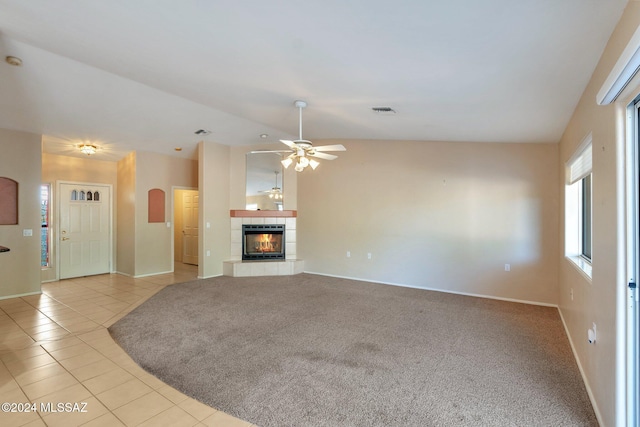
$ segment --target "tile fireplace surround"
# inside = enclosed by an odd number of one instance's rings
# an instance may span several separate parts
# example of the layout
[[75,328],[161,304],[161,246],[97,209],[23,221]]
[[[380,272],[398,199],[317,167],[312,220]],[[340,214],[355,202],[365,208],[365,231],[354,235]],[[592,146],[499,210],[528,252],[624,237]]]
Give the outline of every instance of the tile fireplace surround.
[[[231,228],[231,259],[223,262],[223,275],[235,277],[260,276],[283,275],[292,275],[302,273],[304,268],[304,261],[296,258],[296,211],[264,211],[230,210]],[[242,224],[285,224],[285,261],[242,261]]]

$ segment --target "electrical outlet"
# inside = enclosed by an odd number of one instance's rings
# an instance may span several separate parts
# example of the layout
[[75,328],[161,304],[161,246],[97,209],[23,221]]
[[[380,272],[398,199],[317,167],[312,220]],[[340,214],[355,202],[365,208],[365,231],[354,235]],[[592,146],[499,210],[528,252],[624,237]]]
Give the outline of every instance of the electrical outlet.
[[367,256],[367,257],[370,261],[372,258],[372,253],[368,253]]
[[511,268],[510,269],[510,264],[505,264],[504,268],[505,272],[509,272]]
[[349,258],[351,257],[351,255],[350,251],[347,251],[346,253],[346,257]]

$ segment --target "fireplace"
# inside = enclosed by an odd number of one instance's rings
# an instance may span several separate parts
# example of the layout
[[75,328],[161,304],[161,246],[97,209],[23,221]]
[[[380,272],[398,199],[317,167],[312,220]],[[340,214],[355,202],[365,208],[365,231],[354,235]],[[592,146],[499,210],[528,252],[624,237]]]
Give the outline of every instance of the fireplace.
[[242,260],[285,260],[285,241],[284,236],[285,228],[285,224],[242,224],[242,246]]

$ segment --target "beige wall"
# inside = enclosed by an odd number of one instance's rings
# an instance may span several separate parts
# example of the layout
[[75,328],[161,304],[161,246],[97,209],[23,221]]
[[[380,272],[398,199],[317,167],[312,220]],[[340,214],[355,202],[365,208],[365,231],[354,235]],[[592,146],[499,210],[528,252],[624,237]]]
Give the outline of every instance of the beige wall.
[[117,163],[117,184],[118,190],[116,194],[117,205],[118,207],[116,214],[118,226],[116,230],[117,255],[116,268],[117,272],[131,276],[135,276],[135,246],[136,224],[135,220],[136,202],[136,152],[131,152]]
[[[624,147],[624,125],[616,131],[616,123],[624,123],[624,108],[640,90],[636,89],[633,94],[627,94],[617,105],[597,106],[595,99],[598,92],[633,33],[640,24],[640,3],[631,1],[615,30],[560,142],[560,173],[558,185],[561,190],[561,248],[559,274],[560,309],[578,360],[601,422],[606,426],[624,425],[623,412],[616,413],[616,405],[625,400],[620,388],[616,389],[616,376],[619,384],[624,381],[624,372],[616,370],[616,360],[623,347],[624,325],[616,322],[626,309],[619,299],[627,286],[624,271],[624,233],[624,209],[619,201],[624,199],[624,188],[621,184],[625,165],[618,162],[617,155]],[[592,133],[593,155],[593,274],[591,282],[584,277],[570,261],[564,258],[564,166],[580,143],[590,132]],[[594,321],[597,325],[597,343],[591,346],[586,339],[587,331]],[[570,297],[572,289],[574,298]]]
[[[118,162],[118,232],[118,272],[132,276],[144,276],[168,272],[173,270],[173,259],[171,251],[174,237],[172,218],[172,207],[173,187],[197,187],[197,162],[193,160],[177,158],[160,154],[145,152],[133,152]],[[148,191],[156,188],[165,191],[165,223],[148,223]]]
[[[0,129],[0,176],[9,178],[18,182],[18,225],[0,225],[0,246],[10,247],[10,252],[0,253],[0,298],[40,293],[41,274],[40,261],[40,231],[41,227],[40,216],[41,156],[41,139],[40,135],[22,132]],[[31,229],[33,236],[27,237],[23,236],[23,230]]]
[[[136,177],[135,188],[136,201],[135,254],[135,276],[141,276],[168,272],[173,270],[173,255],[171,251],[173,240],[172,208],[173,186],[197,188],[198,184],[198,166],[196,161],[147,152],[136,152]],[[155,188],[165,191],[165,223],[148,223],[148,191]]]
[[[88,157],[83,158],[57,155],[42,152],[42,182],[51,184],[53,202],[51,207],[53,216],[51,227],[53,236],[57,236],[57,213],[56,194],[57,188],[56,183],[59,181],[82,182],[97,184],[107,184],[112,186],[113,213],[112,226],[117,230],[117,219],[115,214],[117,210],[117,201],[113,195],[117,194],[117,163],[110,161],[103,161]],[[51,281],[57,279],[57,241],[55,237],[52,241],[51,262],[51,267],[42,270],[42,281]],[[116,242],[112,243],[112,258],[115,265],[116,258]]]
[[[298,257],[305,260],[305,271],[425,288],[548,304],[557,304],[558,226],[558,182],[557,144],[512,144],[381,141],[315,141],[319,144],[342,143],[348,150],[332,161],[322,161],[317,170],[300,172],[298,180]],[[505,264],[510,264],[511,272],[505,272]]]
[[[231,195],[230,191],[232,180],[230,180],[231,166],[231,147],[211,142],[199,142],[199,189],[200,193],[199,204],[199,221],[200,235],[199,248],[200,260],[198,268],[199,277],[204,278],[222,275],[223,261],[230,259],[230,219],[229,215]],[[235,197],[239,200],[242,197]]]

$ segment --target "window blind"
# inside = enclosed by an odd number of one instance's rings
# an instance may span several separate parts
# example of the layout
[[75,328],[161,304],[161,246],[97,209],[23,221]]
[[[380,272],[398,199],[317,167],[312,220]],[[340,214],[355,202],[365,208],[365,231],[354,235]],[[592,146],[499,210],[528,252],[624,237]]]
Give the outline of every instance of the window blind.
[[588,143],[579,154],[568,163],[567,185],[570,185],[584,178],[592,172],[592,145],[590,140]]

